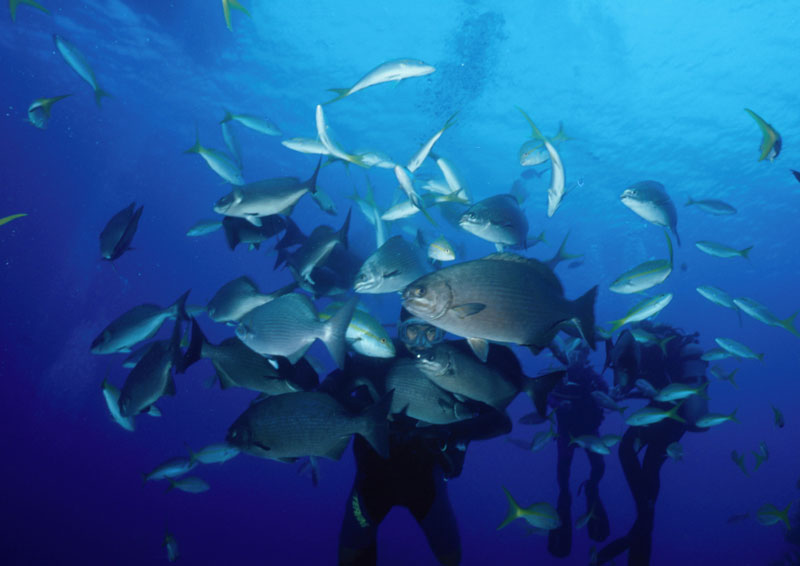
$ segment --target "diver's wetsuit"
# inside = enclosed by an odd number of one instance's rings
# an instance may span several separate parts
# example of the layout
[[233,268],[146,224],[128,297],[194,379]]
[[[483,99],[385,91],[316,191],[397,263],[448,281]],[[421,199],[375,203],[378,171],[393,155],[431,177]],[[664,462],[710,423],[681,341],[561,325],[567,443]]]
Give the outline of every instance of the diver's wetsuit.
[[[705,430],[694,426],[693,421],[698,415],[688,409],[689,405],[684,404],[679,414],[687,420],[685,424],[669,418],[648,426],[632,426],[627,429],[620,443],[618,452],[623,471],[635,502],[637,515],[633,525],[627,534],[611,542],[599,551],[593,564],[605,564],[627,550],[629,566],[647,566],[650,562],[655,506],[660,488],[660,470],[667,457],[667,448],[671,443],[679,441],[687,431],[699,432]],[[643,346],[636,344],[632,347],[640,348],[640,356],[627,356],[630,360],[639,359],[638,367],[617,368],[629,379],[622,389],[629,390],[633,385],[632,381],[639,378],[646,379],[657,391],[672,382],[703,382],[707,363],[700,359],[701,350],[691,344],[697,343],[697,334],[685,336],[666,326],[658,327],[642,324],[642,326],[663,338],[673,333],[676,337],[665,345],[665,354],[658,345]],[[667,410],[674,404],[653,401],[648,405]],[[645,454],[640,463],[639,452],[646,447]]]
[[[576,444],[570,445],[571,439],[583,435],[598,435],[598,430],[603,418],[603,412],[591,396],[591,392],[595,390],[608,391],[608,387],[601,377],[587,365],[580,364],[571,367],[567,370],[568,382],[557,386],[550,396],[549,402],[555,409],[558,426],[557,448],[558,452],[557,467],[557,480],[559,488],[558,507],[558,515],[561,523],[559,527],[550,531],[548,537],[548,549],[551,554],[558,557],[567,557],[571,549],[572,530],[571,507],[572,498],[569,487],[571,466]],[[605,472],[605,463],[602,455],[586,450],[590,465],[590,478],[585,482],[587,512],[591,511],[591,517],[587,525],[590,538],[596,541],[605,540],[609,534],[609,526],[607,514],[599,495],[599,483]]]
[[[381,458],[363,438],[355,436],[353,448],[357,469],[355,480],[346,505],[339,543],[339,564],[357,566],[377,564],[377,528],[394,506],[407,507],[422,529],[433,553],[441,564],[456,565],[461,561],[461,547],[456,518],[447,494],[446,481],[460,475],[468,441],[490,438],[510,432],[511,422],[507,415],[483,404],[469,405],[475,411],[476,417],[446,425],[433,425],[418,427],[415,419],[396,414],[390,426],[390,454],[388,459]],[[320,387],[332,393],[353,410],[359,410],[371,402],[363,387],[353,389],[355,379],[367,377],[373,382],[382,380],[396,359],[383,360],[355,356],[349,357],[344,370],[332,373]],[[503,371],[521,372],[518,360],[508,348],[491,345],[487,363]],[[402,344],[397,344],[398,357],[409,357],[408,353]],[[464,341],[450,343],[467,348]]]

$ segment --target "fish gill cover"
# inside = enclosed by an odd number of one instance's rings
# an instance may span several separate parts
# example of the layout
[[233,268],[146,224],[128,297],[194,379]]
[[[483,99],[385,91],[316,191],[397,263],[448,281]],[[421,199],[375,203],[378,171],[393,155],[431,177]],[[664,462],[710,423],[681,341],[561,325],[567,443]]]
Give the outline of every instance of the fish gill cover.
[[[0,278],[4,319],[0,344],[3,516],[0,551],[7,564],[275,563],[332,564],[346,560],[348,536],[375,525],[375,495],[351,494],[356,469],[350,438],[361,468],[395,478],[394,500],[425,516],[430,477],[415,476],[415,442],[430,449],[422,459],[443,472],[460,539],[444,536],[440,562],[470,564],[529,562],[552,564],[628,560],[632,564],[799,564],[800,412],[796,225],[800,201],[798,137],[796,6],[787,2],[379,2],[184,2],[12,0],[0,26],[2,129],[0,208]],[[383,519],[377,541],[379,564],[437,563],[422,528],[402,506]],[[354,283],[366,259],[393,236],[415,250],[415,264],[385,254],[369,265],[392,293],[354,293]],[[658,497],[627,482],[623,468],[650,452],[661,482]],[[469,206],[504,193],[515,214],[489,209],[470,232],[463,227]],[[660,383],[646,360],[661,353],[691,361],[659,362],[674,384]],[[555,466],[575,449],[579,455],[561,492]],[[456,350],[424,347],[444,336],[434,325],[446,327]],[[459,279],[452,268],[496,253]],[[454,523],[437,510],[426,523],[444,531]],[[348,351],[343,380],[325,380]],[[476,418],[490,428],[459,437]],[[411,265],[426,278],[405,287]],[[437,302],[446,286],[461,302]],[[230,314],[214,323],[207,305]],[[390,342],[402,332],[411,347]]]

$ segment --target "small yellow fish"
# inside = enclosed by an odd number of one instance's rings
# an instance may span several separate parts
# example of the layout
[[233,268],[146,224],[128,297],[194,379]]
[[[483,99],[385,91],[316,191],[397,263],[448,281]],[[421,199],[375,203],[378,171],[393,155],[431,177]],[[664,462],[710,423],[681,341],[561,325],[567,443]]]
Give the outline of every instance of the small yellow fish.
[[760,152],[759,161],[766,159],[772,161],[777,158],[781,150],[782,144],[782,139],[779,133],[769,124],[751,110],[746,108],[745,111],[755,120],[762,132],[762,141],[760,147]]
[[0,219],[0,226],[1,226],[21,217],[27,216],[27,214],[25,213],[21,213],[19,214],[14,214]]
[[245,14],[249,17],[251,17],[249,12],[236,0],[222,0],[223,7],[226,24],[227,28],[232,31],[232,26],[230,12],[231,8],[237,9]]
[[9,0],[9,5],[12,21],[15,22],[16,15],[16,11],[19,4],[24,4],[30,6],[48,14],[50,13],[48,9],[44,8],[44,7],[33,0]]

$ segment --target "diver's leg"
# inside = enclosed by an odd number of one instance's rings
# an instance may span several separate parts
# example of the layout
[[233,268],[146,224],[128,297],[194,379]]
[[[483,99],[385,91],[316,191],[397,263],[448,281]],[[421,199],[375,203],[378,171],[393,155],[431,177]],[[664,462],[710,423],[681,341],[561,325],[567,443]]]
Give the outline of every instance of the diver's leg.
[[430,547],[440,564],[447,566],[455,566],[461,563],[461,547],[459,531],[456,519],[447,491],[447,487],[441,469],[436,468],[433,473],[435,474],[435,495],[432,502],[428,507],[426,512],[415,506],[409,507],[423,531]]
[[586,494],[587,512],[591,512],[591,517],[588,522],[587,526],[590,539],[600,542],[608,538],[610,531],[608,516],[602,501],[599,496],[599,483],[604,474],[605,468],[605,461],[603,456],[592,452],[586,452],[590,463],[590,476],[586,486]]
[[356,482],[347,500],[345,513],[339,538],[338,562],[340,566],[374,566],[377,562],[377,530],[380,523],[388,511],[379,513],[380,517],[372,517],[367,511],[367,505],[359,491],[358,482]]
[[658,433],[655,438],[650,439],[642,464],[644,503],[638,513],[636,525],[636,532],[632,533],[628,565],[633,566],[649,566],[652,547],[652,533],[654,526],[655,507],[660,488],[660,470],[667,458],[666,449],[669,444],[680,439],[685,429],[680,423],[669,421],[661,424],[653,431]]
[[557,508],[560,524],[558,528],[548,531],[548,551],[555,557],[565,557],[569,555],[571,548],[572,525],[571,518],[571,495],[569,487],[570,472],[574,451],[574,446],[570,446],[567,432],[561,432],[557,440],[557,481],[559,489]]
[[[634,445],[635,440],[639,437],[638,427],[630,427],[625,432],[619,446],[618,453],[625,477],[637,506],[637,515],[641,496],[642,470]],[[629,548],[631,532],[622,537],[616,539],[601,549],[596,556],[593,564],[601,565],[609,562]]]

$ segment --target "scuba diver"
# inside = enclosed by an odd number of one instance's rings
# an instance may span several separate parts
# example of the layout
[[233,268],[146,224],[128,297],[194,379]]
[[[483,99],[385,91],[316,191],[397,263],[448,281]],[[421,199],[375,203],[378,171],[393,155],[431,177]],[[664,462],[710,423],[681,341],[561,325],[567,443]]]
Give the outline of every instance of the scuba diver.
[[[557,510],[560,521],[560,526],[548,532],[548,551],[555,557],[565,557],[570,554],[572,538],[571,504],[572,500],[569,485],[572,461],[576,447],[574,439],[585,435],[598,436],[599,427],[603,420],[603,410],[596,402],[592,395],[594,391],[608,392],[608,385],[588,364],[589,347],[579,340],[579,345],[567,351],[555,348],[555,340],[551,348],[555,357],[567,367],[567,380],[556,386],[549,397],[549,404],[554,409],[557,422],[557,479],[559,490]],[[598,542],[605,540],[610,535],[608,517],[599,495],[599,483],[605,472],[604,456],[588,446],[584,446],[590,465],[590,476],[582,485],[586,494],[587,525],[589,537]]]
[[[390,426],[390,456],[384,460],[361,436],[355,436],[353,446],[357,470],[355,480],[347,501],[339,541],[339,565],[375,565],[377,560],[377,529],[393,506],[407,507],[422,529],[430,547],[439,562],[444,565],[458,565],[461,559],[461,544],[456,518],[448,496],[446,482],[460,475],[468,443],[473,440],[488,439],[511,432],[511,422],[505,412],[481,403],[466,401],[458,404],[462,413],[456,421],[443,424],[428,424],[407,415],[412,411],[407,407],[394,414]],[[344,369],[333,371],[319,388],[333,395],[352,410],[360,410],[376,400],[375,390],[386,384],[387,375],[406,367],[410,373],[419,357],[444,340],[444,332],[402,310],[398,332],[397,357],[388,359],[370,358],[359,355],[348,356]],[[514,380],[522,376],[521,366],[513,352],[504,346],[490,345],[487,365]],[[465,340],[447,342],[473,356]],[[410,382],[428,379],[421,373],[414,373]],[[394,401],[398,400],[399,388],[393,381]]]
[[[628,564],[632,566],[645,566],[650,563],[655,507],[660,487],[660,470],[667,457],[667,446],[681,439],[686,431],[699,432],[708,430],[695,426],[696,420],[708,412],[707,396],[692,395],[684,400],[678,412],[678,418],[668,418],[646,426],[629,426],[619,445],[618,453],[625,477],[635,501],[636,519],[627,534],[609,543],[592,557],[592,564],[604,564],[628,550]],[[653,390],[660,390],[672,383],[701,385],[708,382],[705,373],[708,363],[701,359],[702,351],[698,346],[698,333],[687,335],[669,326],[643,322],[633,328],[643,341],[639,342],[630,329],[623,331],[614,346],[606,349],[609,356],[607,363],[614,371],[613,398],[634,397],[652,398],[648,406],[666,410],[674,408],[674,404],[652,400]],[[646,448],[641,462],[638,453]]]

